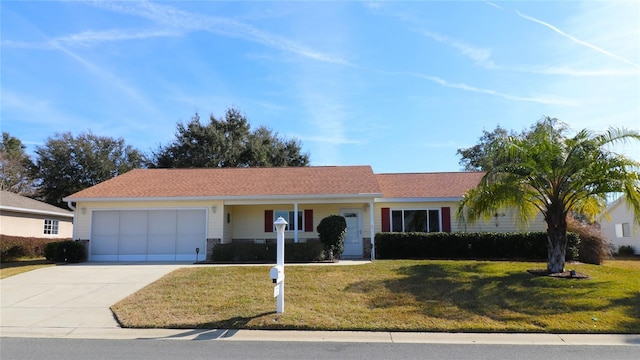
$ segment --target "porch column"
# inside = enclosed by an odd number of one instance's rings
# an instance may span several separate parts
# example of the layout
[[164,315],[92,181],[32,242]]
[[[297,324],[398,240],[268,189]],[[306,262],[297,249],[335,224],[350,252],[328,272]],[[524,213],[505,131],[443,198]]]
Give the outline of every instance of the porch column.
[[298,233],[298,225],[299,227],[298,220],[298,204],[296,201],[294,204],[294,222],[293,220],[294,226],[294,242],[297,243],[299,242]]
[[369,204],[370,222],[370,232],[371,254],[371,260],[375,260],[375,243],[374,236],[375,238],[374,227],[374,202],[370,200]]

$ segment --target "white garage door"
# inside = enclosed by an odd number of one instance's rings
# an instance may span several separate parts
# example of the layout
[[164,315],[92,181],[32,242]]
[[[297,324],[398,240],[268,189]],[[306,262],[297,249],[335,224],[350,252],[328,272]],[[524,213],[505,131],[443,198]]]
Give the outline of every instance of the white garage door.
[[92,215],[92,223],[90,245],[90,260],[95,261],[190,261],[195,260],[195,249],[200,248],[203,253],[206,248],[206,211],[202,209],[182,209],[178,210],[122,210],[94,211]]

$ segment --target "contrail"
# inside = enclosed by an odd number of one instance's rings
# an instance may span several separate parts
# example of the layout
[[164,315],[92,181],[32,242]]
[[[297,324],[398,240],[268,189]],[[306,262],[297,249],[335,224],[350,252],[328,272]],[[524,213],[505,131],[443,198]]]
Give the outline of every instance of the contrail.
[[523,18],[528,20],[542,25],[551,29],[557,33],[571,40],[576,43],[583,45],[603,54],[621,61],[631,65],[638,66],[638,65],[629,60],[607,51],[601,48],[589,43],[576,38],[573,36],[564,32],[556,27],[550,24],[530,16],[523,14],[516,10],[517,15]]

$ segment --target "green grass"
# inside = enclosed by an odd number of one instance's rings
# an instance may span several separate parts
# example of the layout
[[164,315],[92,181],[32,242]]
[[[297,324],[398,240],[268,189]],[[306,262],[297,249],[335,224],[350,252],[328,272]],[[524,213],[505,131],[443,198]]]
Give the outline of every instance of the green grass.
[[22,273],[26,272],[40,268],[50,266],[56,265],[52,263],[43,258],[26,258],[8,262],[0,262],[0,279],[2,279]]
[[269,267],[199,267],[179,269],[111,307],[123,327],[184,328],[301,329],[326,330],[515,332],[640,333],[640,261],[621,262],[609,261],[602,266],[575,264],[567,264],[567,268],[589,275],[587,280],[561,279],[531,275],[525,270],[545,267],[544,263],[466,261],[377,261],[371,264],[355,266],[286,266],[285,313],[276,315],[272,284],[268,277]]

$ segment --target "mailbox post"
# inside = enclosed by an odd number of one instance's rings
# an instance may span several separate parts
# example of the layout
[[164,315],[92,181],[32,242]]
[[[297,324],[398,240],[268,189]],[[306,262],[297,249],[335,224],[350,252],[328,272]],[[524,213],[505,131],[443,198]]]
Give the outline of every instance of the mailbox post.
[[276,285],[274,289],[274,296],[276,297],[277,311],[280,314],[284,312],[284,276],[285,278],[284,269],[284,232],[288,222],[281,217],[280,216],[274,223],[277,233],[277,265],[271,269],[270,274],[271,279]]

